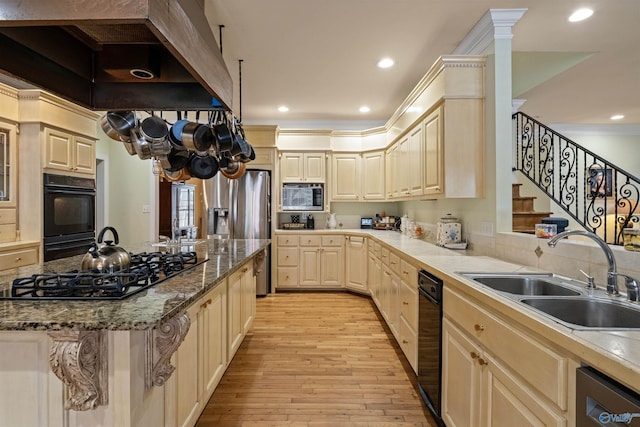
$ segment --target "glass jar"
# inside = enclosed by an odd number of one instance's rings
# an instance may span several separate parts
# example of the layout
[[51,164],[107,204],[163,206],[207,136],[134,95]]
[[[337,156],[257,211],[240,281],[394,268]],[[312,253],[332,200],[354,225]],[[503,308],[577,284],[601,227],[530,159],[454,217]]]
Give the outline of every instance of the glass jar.
[[624,249],[631,251],[640,251],[640,228],[624,228],[622,233],[623,235]]

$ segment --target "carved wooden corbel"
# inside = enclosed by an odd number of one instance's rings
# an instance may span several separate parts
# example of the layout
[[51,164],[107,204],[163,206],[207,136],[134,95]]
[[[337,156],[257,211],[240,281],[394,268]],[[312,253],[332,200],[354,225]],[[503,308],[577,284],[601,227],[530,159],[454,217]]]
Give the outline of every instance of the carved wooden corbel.
[[108,380],[107,365],[108,349],[105,331],[69,331],[52,331],[47,333],[53,340],[50,350],[49,360],[52,371],[67,387],[68,392],[65,402],[65,408],[80,411],[90,410],[108,403]]
[[147,390],[154,386],[162,386],[171,375],[175,368],[170,362],[171,357],[177,350],[187,334],[190,327],[190,318],[186,312],[181,315],[177,315],[153,330],[146,331],[146,336],[147,340],[146,351],[145,386]]

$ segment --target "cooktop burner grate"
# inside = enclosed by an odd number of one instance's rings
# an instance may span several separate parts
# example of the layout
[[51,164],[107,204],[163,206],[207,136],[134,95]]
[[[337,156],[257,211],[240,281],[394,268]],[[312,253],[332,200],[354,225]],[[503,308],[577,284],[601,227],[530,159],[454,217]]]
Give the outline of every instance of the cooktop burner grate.
[[102,299],[123,299],[204,262],[208,260],[198,261],[196,252],[189,252],[173,254],[158,252],[131,254],[131,261],[129,271],[123,272],[79,271],[75,270],[60,274],[36,274],[29,277],[15,279],[12,284],[11,295],[3,298],[22,299],[66,299],[79,300]]

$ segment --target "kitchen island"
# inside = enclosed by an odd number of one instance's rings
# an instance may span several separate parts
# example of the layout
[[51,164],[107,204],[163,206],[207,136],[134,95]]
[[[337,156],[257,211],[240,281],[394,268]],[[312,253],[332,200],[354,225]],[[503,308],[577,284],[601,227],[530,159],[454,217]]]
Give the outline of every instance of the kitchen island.
[[[0,299],[0,426],[96,426],[187,425],[194,423],[250,326],[255,312],[255,284],[253,272],[262,268],[265,250],[270,240],[210,240],[184,243],[181,247],[142,244],[126,249],[133,253],[163,251],[195,252],[200,263],[140,292],[120,300]],[[82,255],[10,270],[0,275],[0,291],[6,296],[14,279],[45,273],[63,273],[80,268]]]

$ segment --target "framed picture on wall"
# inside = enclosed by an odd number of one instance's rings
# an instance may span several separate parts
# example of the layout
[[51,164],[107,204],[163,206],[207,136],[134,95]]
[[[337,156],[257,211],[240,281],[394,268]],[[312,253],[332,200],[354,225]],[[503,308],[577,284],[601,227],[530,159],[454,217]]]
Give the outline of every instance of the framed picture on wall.
[[611,197],[613,194],[613,180],[612,169],[609,169],[597,167],[592,167],[587,170],[586,177],[586,193],[590,199],[597,198]]

